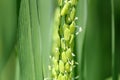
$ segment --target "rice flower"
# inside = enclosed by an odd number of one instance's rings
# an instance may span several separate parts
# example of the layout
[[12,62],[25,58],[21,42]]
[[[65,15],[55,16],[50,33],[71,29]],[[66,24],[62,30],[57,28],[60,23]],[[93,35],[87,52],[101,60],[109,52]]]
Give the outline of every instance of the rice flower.
[[74,58],[72,57],[76,56],[72,53],[74,53],[73,47],[74,49],[74,39],[76,27],[75,17],[76,19],[75,13],[76,15],[76,10],[77,0],[58,0],[58,4],[55,14],[54,28],[53,39],[52,56],[51,55],[52,63],[51,67],[52,79],[55,80],[72,80],[73,78],[73,71],[75,64]]

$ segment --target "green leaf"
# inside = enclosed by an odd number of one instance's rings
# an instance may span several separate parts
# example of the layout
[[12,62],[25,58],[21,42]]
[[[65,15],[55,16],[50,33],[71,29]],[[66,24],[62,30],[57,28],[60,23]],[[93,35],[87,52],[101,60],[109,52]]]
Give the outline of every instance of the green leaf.
[[9,0],[11,1],[4,0],[0,0],[0,31],[1,29],[0,34],[0,43],[1,41],[0,47],[1,45],[0,54],[0,74],[1,72],[8,61],[12,51],[13,51],[15,43],[16,43],[16,38],[17,24],[17,15],[16,10],[17,12],[16,7],[16,0]]
[[37,0],[21,0],[19,21],[19,39],[18,43],[19,45],[18,49],[20,65],[20,80],[43,80],[42,66],[43,64],[42,65],[41,44],[40,27],[39,19],[38,8]]
[[120,62],[120,54],[118,53],[120,53],[119,49],[120,45],[120,40],[119,42],[120,39],[119,34],[120,26],[119,28],[120,24],[119,22],[120,20],[120,1],[118,0],[111,0],[112,10],[112,36],[111,34],[112,38],[112,79],[115,80],[120,80],[118,78],[118,74],[120,71],[119,66],[120,68],[119,60]]
[[32,47],[33,51],[34,62],[35,74],[35,80],[42,80],[43,79],[42,70],[42,56],[41,49],[42,51],[41,47],[41,43],[39,42],[41,42],[40,29],[40,24],[39,20],[38,7],[37,0],[30,0],[30,6],[29,4],[30,8],[30,18],[31,32]]
[[20,70],[20,80],[35,80],[35,74],[34,63],[34,59],[32,47],[32,44],[31,37],[32,39],[31,35],[31,31],[30,16],[30,12],[29,14],[30,10],[29,5],[29,0],[21,0],[20,14],[19,19],[19,42],[18,40],[19,44],[18,53],[19,54]]
[[85,54],[83,53],[84,41],[86,32],[87,24],[87,0],[79,0],[77,6],[78,4],[76,12],[78,13],[76,14],[78,18],[77,25],[82,28],[82,32],[80,32],[77,36],[76,34],[75,41],[75,47],[76,61],[80,64],[78,65],[77,66],[75,69],[76,69],[75,72],[76,73],[75,76],[79,76],[79,79],[77,80],[84,80],[84,71],[85,67],[84,64],[84,60]]
[[10,59],[9,57],[8,61],[4,67],[2,71],[0,76],[0,80],[17,80],[15,79],[16,71],[16,63],[17,65],[16,58],[16,52],[14,52],[10,55]]
[[85,60],[86,72],[85,74],[86,80],[104,80],[107,76],[111,75],[112,64],[111,59],[112,54],[111,53],[111,25],[112,27],[111,22],[111,0],[88,0],[88,13],[87,13],[88,15],[87,26],[85,40],[84,48]]
[[43,69],[42,67],[43,71],[43,74],[44,78],[50,78],[50,73],[49,75],[50,71],[48,69],[48,65],[50,65],[50,61],[49,57],[51,52],[51,46],[52,32],[52,26],[54,25],[50,24],[54,22],[52,22],[53,20],[53,15],[51,14],[52,10],[52,1],[48,0],[38,0],[39,5],[38,3],[39,18],[40,24],[41,39],[42,47],[41,45],[42,51],[42,57]]

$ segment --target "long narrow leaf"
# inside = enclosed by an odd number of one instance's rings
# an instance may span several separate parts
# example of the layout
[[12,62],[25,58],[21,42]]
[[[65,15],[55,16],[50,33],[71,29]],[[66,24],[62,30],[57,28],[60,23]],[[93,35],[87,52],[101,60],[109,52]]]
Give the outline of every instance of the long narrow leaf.
[[40,44],[41,46],[40,41],[41,43],[40,32],[40,25],[39,22],[40,24],[39,20],[38,11],[37,7],[38,9],[37,0],[30,0],[30,6],[29,4],[30,8],[30,17],[31,29],[32,35],[31,33],[32,37],[31,35],[32,42],[32,46],[34,59],[35,73],[35,79],[38,80],[42,80],[43,79],[42,70],[42,64],[43,66],[41,59],[42,61],[41,57],[42,59],[41,53],[41,49]]
[[1,49],[2,49],[0,53],[1,54],[0,61],[0,74],[1,72],[9,59],[10,56],[12,51],[13,51],[14,46],[16,41],[16,37],[17,25],[17,15],[16,10],[17,12],[16,5],[16,0],[9,0],[11,1],[4,0],[0,0],[0,31],[1,29],[0,34],[1,37],[0,38],[1,43],[0,46],[1,44]]
[[120,59],[120,50],[119,52],[120,42],[119,32],[120,28],[120,1],[118,0],[111,0],[112,10],[112,46],[113,44],[112,51],[112,56],[113,54],[112,61],[112,73],[113,71],[112,75],[112,79],[115,80],[119,80],[118,77],[118,73],[120,73],[120,67],[119,69],[120,65],[120,61],[119,63]]
[[32,29],[31,31],[30,15],[29,0],[21,0],[20,10],[19,23],[19,42],[18,40],[19,44],[18,51],[19,56],[20,68],[20,80],[35,80],[35,76],[34,61],[33,51],[32,48],[31,33]]
[[86,76],[84,74],[85,66],[84,62],[85,54],[83,54],[84,39],[85,38],[87,23],[86,25],[87,21],[87,0],[79,0],[78,3],[77,10],[77,14],[76,14],[78,17],[77,25],[82,28],[82,32],[80,32],[76,37],[76,41],[75,39],[76,43],[75,45],[77,45],[75,47],[76,51],[76,55],[77,59],[76,60],[78,61],[79,65],[77,65],[78,70],[75,70],[76,72],[75,76],[79,76],[79,79],[77,80],[84,80],[84,76]]
[[52,18],[51,9],[52,11],[52,1],[50,0],[37,0],[39,4],[38,5],[38,9],[39,13],[38,11],[39,15],[40,27],[41,34],[41,38],[42,48],[41,46],[42,50],[42,56],[43,70],[43,74],[44,78],[49,78],[50,76],[49,75],[50,71],[48,69],[48,65],[50,65],[49,57],[51,50],[51,41],[52,35],[51,37],[52,33],[52,28],[51,24],[53,19]]
[[86,33],[85,40],[84,49],[86,64],[86,80],[104,80],[106,76],[107,77],[111,75],[111,67],[112,69],[111,62],[111,0],[88,0],[88,16]]

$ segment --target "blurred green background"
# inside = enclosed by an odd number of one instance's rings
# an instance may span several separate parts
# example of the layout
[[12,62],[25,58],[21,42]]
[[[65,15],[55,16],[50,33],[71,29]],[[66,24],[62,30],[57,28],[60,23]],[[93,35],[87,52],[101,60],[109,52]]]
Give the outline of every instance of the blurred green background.
[[[23,57],[23,61],[19,56],[23,53],[19,52],[19,44],[23,42],[19,41],[23,38],[26,38],[26,40],[26,42],[29,41],[33,41],[32,44],[31,48],[32,46],[33,52],[37,50],[35,46],[37,46],[37,42],[38,43],[38,47],[40,47],[40,57],[39,55],[40,61],[39,60],[39,59],[36,61],[34,57],[34,63],[36,62],[41,66],[40,70],[39,67],[35,67],[35,70],[37,70],[41,71],[39,80],[45,80],[45,78],[49,78],[50,76],[50,72],[48,68],[49,63],[50,65],[49,56],[51,52],[53,25],[53,21],[55,8],[57,7],[57,0],[0,0],[0,80],[22,80],[19,78],[24,67],[21,68],[21,64],[28,63],[30,62],[28,61],[24,62],[24,58],[28,59],[27,58],[28,56]],[[78,3],[77,8],[77,12],[76,14],[78,17],[77,25],[83,28],[81,33],[75,37],[75,52],[76,56],[75,60],[80,64],[75,68],[75,76],[79,76],[79,80],[120,80],[120,26],[120,0],[79,0]],[[30,14],[30,22],[25,26],[20,25],[19,26],[20,22],[26,23],[27,20],[29,20],[24,14],[26,15]],[[29,37],[27,38],[26,37],[29,35],[24,35],[24,33],[27,34],[27,27],[30,23],[31,35],[29,39]],[[28,47],[29,43],[23,43],[25,45],[21,44],[24,48]],[[37,78],[35,79],[28,79],[27,77],[27,80],[38,80]],[[27,7],[29,7],[29,12],[27,12]],[[38,42],[36,40],[38,36],[38,38],[40,38]],[[22,15],[23,13],[23,17],[19,16]],[[23,30],[21,29],[23,26]],[[25,52],[29,52],[31,51],[27,51]],[[34,75],[36,74],[32,73]],[[37,26],[36,28],[34,27]],[[37,34],[39,33],[40,35]],[[33,54],[35,53],[30,53]],[[27,76],[22,76],[25,77]]]

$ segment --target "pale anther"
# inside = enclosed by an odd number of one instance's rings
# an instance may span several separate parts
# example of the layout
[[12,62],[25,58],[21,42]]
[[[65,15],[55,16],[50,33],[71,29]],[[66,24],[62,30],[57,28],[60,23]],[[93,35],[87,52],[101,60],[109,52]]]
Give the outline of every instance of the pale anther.
[[75,20],[78,20],[78,17],[75,17]]
[[51,59],[52,57],[50,54],[49,58]]
[[51,70],[51,66],[49,64],[48,69]]
[[80,26],[79,29],[77,25],[78,31],[74,34],[78,35],[81,31],[82,33],[82,28]]
[[74,52],[73,54],[72,52],[72,56],[75,56]]

